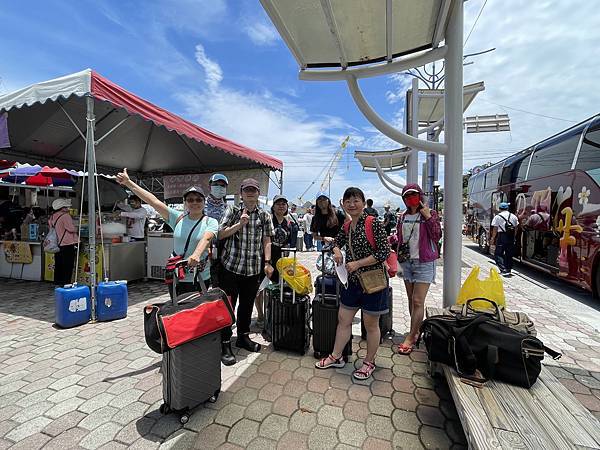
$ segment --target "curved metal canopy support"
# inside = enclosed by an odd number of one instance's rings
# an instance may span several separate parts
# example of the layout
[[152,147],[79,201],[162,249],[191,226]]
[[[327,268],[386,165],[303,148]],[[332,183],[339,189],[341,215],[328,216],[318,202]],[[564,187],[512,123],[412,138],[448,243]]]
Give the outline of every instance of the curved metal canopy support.
[[348,76],[346,80],[351,94],[356,104],[364,115],[370,122],[374,126],[385,135],[395,141],[414,149],[430,152],[442,155],[447,153],[448,146],[444,143],[425,141],[409,135],[398,130],[390,125],[375,112],[364,97],[355,76]]
[[383,172],[380,172],[380,170],[377,170],[377,174],[380,180],[383,185],[387,189],[391,192],[399,196],[403,196],[402,195],[401,191],[399,191],[389,186],[386,181],[385,178],[382,177]]
[[447,52],[447,47],[443,46],[427,51],[418,55],[396,60],[392,62],[369,66],[355,69],[337,70],[310,70],[302,69],[299,73],[299,79],[305,81],[342,81],[346,80],[350,77],[361,78],[365,78],[401,72],[406,70],[425,65],[444,58]]
[[376,170],[378,174],[380,179],[384,179],[391,184],[396,187],[400,188],[404,188],[404,185],[399,183],[391,178],[390,176],[385,173],[381,167],[377,158],[374,158],[374,162],[376,166]]

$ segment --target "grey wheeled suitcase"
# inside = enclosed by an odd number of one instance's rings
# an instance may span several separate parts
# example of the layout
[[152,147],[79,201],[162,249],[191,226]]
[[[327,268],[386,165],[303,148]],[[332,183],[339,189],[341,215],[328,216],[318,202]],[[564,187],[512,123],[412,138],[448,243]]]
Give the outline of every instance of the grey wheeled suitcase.
[[[182,425],[188,422],[191,410],[208,401],[213,403],[217,400],[221,387],[221,335],[219,330],[167,351],[163,354],[161,370],[163,379],[163,404],[160,408],[161,414],[168,414],[172,412],[179,414]],[[173,286],[173,299],[177,298],[176,292],[176,275]]]

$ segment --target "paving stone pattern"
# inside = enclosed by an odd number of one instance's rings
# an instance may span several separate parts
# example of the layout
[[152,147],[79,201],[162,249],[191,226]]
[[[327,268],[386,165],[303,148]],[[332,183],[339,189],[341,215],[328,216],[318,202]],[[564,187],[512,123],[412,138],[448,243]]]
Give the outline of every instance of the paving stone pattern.
[[[239,362],[231,367],[222,367],[222,392],[217,402],[197,409],[183,428],[175,416],[163,416],[157,411],[162,402],[160,357],[147,348],[144,341],[142,311],[146,303],[166,300],[164,285],[158,281],[130,283],[128,318],[119,321],[89,324],[65,331],[54,327],[53,287],[49,284],[0,279],[0,448],[178,448],[246,448],[253,449],[284,448],[465,448],[465,438],[452,400],[445,382],[431,380],[426,373],[426,354],[420,349],[408,357],[391,354],[392,339],[385,341],[377,356],[378,369],[370,381],[353,382],[350,373],[366,352],[366,343],[355,337],[353,342],[354,358],[342,369],[321,371],[314,368],[314,356],[274,351],[258,334],[254,337],[265,344],[260,354],[252,354],[235,348]],[[535,319],[541,333],[562,350],[569,351],[563,344],[572,346],[569,363],[550,368],[586,407],[600,417],[600,375],[593,364],[600,356],[600,343],[590,327],[578,322],[562,322],[561,327],[571,332],[571,344],[550,326],[563,315],[548,308],[542,299],[532,300],[523,286],[505,287]],[[394,327],[398,333],[392,342],[398,342],[408,327],[406,300],[401,279],[394,279]],[[427,304],[441,305],[441,266],[437,285],[432,287]],[[313,271],[317,253],[301,253],[300,260]],[[360,332],[360,323],[356,321],[353,328],[356,337]],[[469,268],[465,267],[462,275],[466,277]]]

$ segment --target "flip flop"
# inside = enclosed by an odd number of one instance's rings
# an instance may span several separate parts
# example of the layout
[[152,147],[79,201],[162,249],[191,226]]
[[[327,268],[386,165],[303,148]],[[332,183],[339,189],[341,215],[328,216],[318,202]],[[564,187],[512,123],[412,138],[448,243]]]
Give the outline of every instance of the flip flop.
[[405,355],[410,355],[414,349],[414,345],[410,345],[400,344],[399,346],[398,344],[397,350],[398,354]]

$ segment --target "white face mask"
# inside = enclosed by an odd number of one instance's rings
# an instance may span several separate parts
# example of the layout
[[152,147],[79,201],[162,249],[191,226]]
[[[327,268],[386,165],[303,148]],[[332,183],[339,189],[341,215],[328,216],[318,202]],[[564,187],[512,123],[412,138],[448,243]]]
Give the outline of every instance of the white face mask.
[[215,186],[211,186],[211,193],[214,197],[219,199],[223,198],[226,194],[226,187],[217,185],[213,185]]

